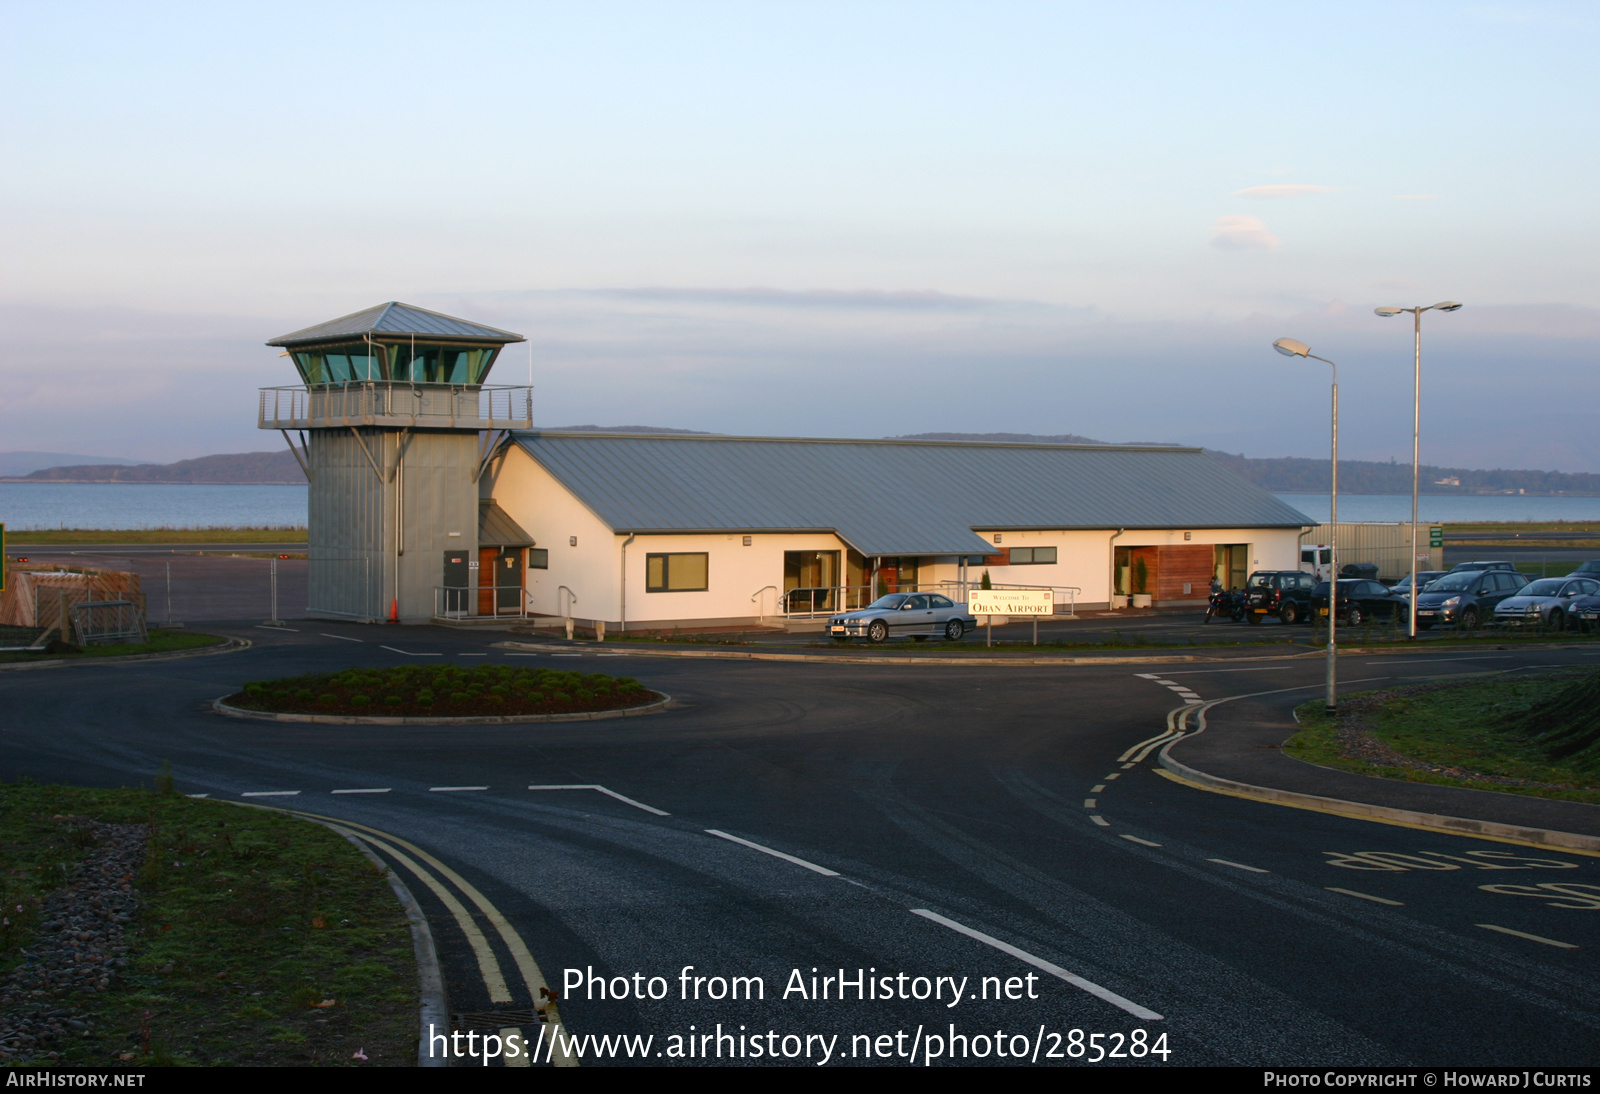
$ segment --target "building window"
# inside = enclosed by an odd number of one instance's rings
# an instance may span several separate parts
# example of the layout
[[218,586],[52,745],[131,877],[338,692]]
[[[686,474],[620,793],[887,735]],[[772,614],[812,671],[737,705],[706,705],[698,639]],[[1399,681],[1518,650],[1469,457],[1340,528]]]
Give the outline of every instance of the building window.
[[1009,552],[1009,565],[1044,564],[1055,564],[1057,560],[1057,547],[1051,547],[1011,548]]
[[647,554],[646,559],[646,592],[705,591],[708,587],[708,553],[676,553],[672,554]]
[[548,569],[548,549],[530,548],[528,552],[528,568],[533,569]]

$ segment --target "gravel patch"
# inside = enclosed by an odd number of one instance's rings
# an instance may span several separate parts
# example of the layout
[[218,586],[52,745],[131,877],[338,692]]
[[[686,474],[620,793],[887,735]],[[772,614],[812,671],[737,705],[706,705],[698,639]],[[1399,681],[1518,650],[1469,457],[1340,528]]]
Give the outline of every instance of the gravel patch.
[[73,1006],[73,996],[107,991],[117,972],[128,964],[126,932],[139,907],[132,883],[144,855],[148,833],[145,825],[103,823],[83,817],[58,817],[78,838],[93,842],[64,887],[50,894],[41,909],[39,926],[31,945],[21,950],[25,961],[0,982],[0,1064],[48,1062],[60,1056],[54,1047],[64,1038],[90,1035],[90,1020]]

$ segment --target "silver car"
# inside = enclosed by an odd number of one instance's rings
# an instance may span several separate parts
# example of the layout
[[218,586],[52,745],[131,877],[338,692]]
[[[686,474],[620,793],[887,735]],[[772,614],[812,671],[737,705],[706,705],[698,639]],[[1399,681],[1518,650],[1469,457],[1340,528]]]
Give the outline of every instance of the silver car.
[[865,608],[835,616],[828,621],[827,634],[836,640],[863,637],[874,643],[882,643],[891,638],[908,637],[919,642],[931,636],[941,636],[950,641],[959,641],[967,631],[975,628],[977,621],[963,606],[942,595],[934,593],[893,593],[882,596]]
[[1571,612],[1572,602],[1579,598],[1600,591],[1600,581],[1592,577],[1568,577],[1562,578],[1544,578],[1531,582],[1515,595],[1500,602],[1495,608],[1494,619],[1497,624],[1508,626],[1540,626],[1558,630],[1565,628]]

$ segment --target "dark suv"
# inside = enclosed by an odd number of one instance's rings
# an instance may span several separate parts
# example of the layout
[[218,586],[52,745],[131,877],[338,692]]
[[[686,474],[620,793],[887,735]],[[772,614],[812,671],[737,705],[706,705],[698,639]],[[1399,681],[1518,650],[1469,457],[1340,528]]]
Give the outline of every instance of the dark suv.
[[1269,614],[1277,615],[1286,625],[1310,620],[1310,596],[1317,583],[1312,575],[1296,570],[1292,571],[1257,571],[1250,576],[1245,591],[1245,617],[1251,624],[1256,624]]
[[1439,578],[1416,596],[1416,612],[1418,628],[1426,628],[1438,624],[1458,624],[1466,629],[1474,629],[1487,619],[1491,619],[1496,605],[1515,594],[1529,582],[1520,572],[1506,569],[1455,570]]

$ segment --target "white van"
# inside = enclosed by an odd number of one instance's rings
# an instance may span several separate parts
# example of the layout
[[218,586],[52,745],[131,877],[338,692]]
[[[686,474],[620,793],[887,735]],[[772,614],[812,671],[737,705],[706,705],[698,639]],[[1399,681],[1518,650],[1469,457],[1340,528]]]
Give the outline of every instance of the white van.
[[1332,548],[1326,545],[1317,545],[1313,546],[1302,546],[1299,569],[1303,572],[1312,574],[1321,581],[1330,570],[1332,559]]

